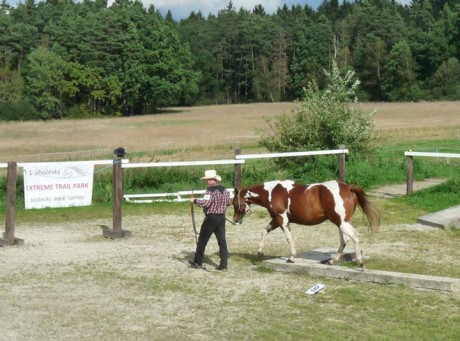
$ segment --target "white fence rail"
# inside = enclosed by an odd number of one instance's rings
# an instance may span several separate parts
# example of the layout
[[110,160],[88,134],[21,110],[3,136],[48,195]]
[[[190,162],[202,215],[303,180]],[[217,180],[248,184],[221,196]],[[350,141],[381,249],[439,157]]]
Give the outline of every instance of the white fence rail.
[[[181,191],[170,193],[161,193],[139,194],[124,194],[123,197],[127,202],[138,203],[151,203],[155,201],[183,202],[189,200],[191,194],[204,194],[205,190],[198,190],[194,191]],[[218,160],[196,161],[187,161],[165,162],[143,163],[137,163],[123,164],[121,168],[146,168],[171,167],[198,166],[221,165],[232,165],[245,163],[245,160],[237,160],[233,159],[231,160]],[[229,189],[230,193],[233,194],[233,189]]]
[[234,156],[238,160],[256,159],[269,158],[291,157],[302,156],[330,155],[339,154],[345,154],[349,152],[348,149],[338,149],[334,150],[313,151],[293,152],[276,153],[260,154],[242,154]]
[[246,162],[243,160],[212,160],[210,161],[188,161],[166,162],[140,163],[123,164],[121,168],[144,168],[165,167],[191,166],[214,165],[238,164]]
[[[227,160],[195,161],[162,162],[146,163],[132,163],[121,166],[125,169],[132,168],[174,167],[187,166],[220,165],[240,165],[245,163],[245,160],[254,159],[279,158],[286,157],[314,156],[317,155],[339,155],[343,156],[349,152],[349,149],[339,147],[339,149],[331,150],[312,151],[290,152],[277,153],[255,154],[236,154],[235,159]],[[167,201],[180,202],[190,200],[185,196],[190,196],[191,191],[178,191],[180,192],[168,193],[136,194],[124,194],[123,198],[128,202],[143,203],[150,203],[156,201]],[[340,174],[344,175],[344,160],[342,160],[340,166]],[[205,191],[193,191],[197,194],[203,194]],[[236,171],[235,177],[240,177],[241,175]],[[232,195],[234,189],[229,189]],[[238,184],[240,179],[237,179]]]
[[[172,193],[162,193],[140,194],[125,194],[124,198],[127,202],[138,203],[144,203],[163,202],[161,201],[168,202],[185,202],[190,200],[190,195],[201,195],[205,193],[205,190],[195,190],[193,191],[180,191]],[[233,197],[234,189],[232,188],[227,188],[230,194],[231,199]]]
[[[105,165],[109,165],[113,164],[114,160],[93,160],[89,161],[61,161],[53,162],[55,161],[49,162],[35,162],[17,163],[17,167],[23,167],[27,165],[33,164],[48,163],[73,163],[84,164]],[[0,163],[0,168],[6,168],[8,167],[8,163]],[[130,160],[126,159],[123,159],[122,162],[124,164],[128,164]]]
[[429,152],[420,152],[406,151],[404,155],[407,156],[413,156],[428,157],[447,158],[460,158],[460,154],[456,153],[449,153]]

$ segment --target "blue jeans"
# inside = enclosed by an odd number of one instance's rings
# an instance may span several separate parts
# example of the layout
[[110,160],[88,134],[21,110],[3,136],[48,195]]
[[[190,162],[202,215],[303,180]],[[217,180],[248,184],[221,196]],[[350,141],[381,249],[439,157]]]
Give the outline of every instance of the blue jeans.
[[220,262],[220,266],[227,269],[228,263],[228,250],[227,246],[226,237],[225,222],[226,222],[224,214],[214,215],[211,214],[206,216],[201,226],[200,232],[196,249],[195,259],[194,260],[196,263],[201,265],[203,261],[205,249],[210,238],[214,233],[218,243],[219,248]]

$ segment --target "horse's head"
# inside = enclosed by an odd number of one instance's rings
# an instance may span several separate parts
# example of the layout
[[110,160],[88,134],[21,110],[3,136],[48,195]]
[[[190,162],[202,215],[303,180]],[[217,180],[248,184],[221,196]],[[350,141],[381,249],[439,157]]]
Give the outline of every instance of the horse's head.
[[243,191],[239,190],[235,188],[234,190],[233,207],[234,207],[233,222],[236,224],[241,224],[244,216],[249,211],[250,207],[248,203],[246,198],[244,196]]

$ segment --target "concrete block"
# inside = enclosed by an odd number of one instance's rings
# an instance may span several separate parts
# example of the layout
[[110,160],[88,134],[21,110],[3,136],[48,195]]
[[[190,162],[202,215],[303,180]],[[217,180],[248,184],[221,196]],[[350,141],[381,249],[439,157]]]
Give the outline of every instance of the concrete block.
[[460,228],[460,205],[459,205],[441,211],[425,215],[418,218],[416,221],[424,225],[436,227],[444,229]]
[[286,263],[287,257],[282,257],[263,261],[262,265],[275,271],[305,273],[312,275],[349,280],[379,283],[383,283],[404,285],[409,287],[452,292],[460,295],[460,279],[444,277],[415,274],[376,270],[363,270],[356,268],[350,268],[338,266],[334,266],[322,264],[326,258],[331,248],[327,247],[300,254],[294,261],[294,263]]

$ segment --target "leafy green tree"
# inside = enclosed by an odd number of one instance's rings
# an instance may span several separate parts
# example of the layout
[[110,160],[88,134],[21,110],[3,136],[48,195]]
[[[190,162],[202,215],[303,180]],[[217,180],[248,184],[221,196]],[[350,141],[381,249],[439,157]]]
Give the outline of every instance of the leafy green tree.
[[[368,157],[372,155],[372,148],[376,138],[374,132],[374,124],[372,118],[372,113],[368,114],[363,112],[356,97],[356,92],[360,82],[354,79],[354,72],[349,71],[342,75],[334,61],[331,72],[325,72],[326,84],[324,91],[320,90],[314,81],[310,82],[309,87],[304,90],[304,97],[292,114],[284,113],[276,118],[267,120],[267,127],[261,132],[260,145],[272,152],[282,152],[306,150],[319,150],[336,149],[338,145],[346,145],[355,156]],[[291,165],[302,166],[306,160],[299,159],[295,161],[286,161],[280,159],[281,165]]]
[[436,98],[451,100],[460,100],[460,64],[458,59],[454,57],[450,58],[439,67],[433,77],[431,82],[433,86],[433,91],[437,94]]
[[66,62],[56,54],[43,47],[39,47],[31,52],[28,57],[28,64],[26,74],[26,85],[27,93],[32,103],[43,119],[58,118],[64,117],[65,113],[64,101],[65,93],[68,89],[68,85],[65,78]]
[[405,38],[407,33],[407,26],[395,3],[389,0],[371,0],[369,1],[355,3],[351,12],[347,19],[346,29],[344,29],[346,37],[345,39],[353,55],[353,68],[359,78],[362,82],[362,88],[370,100],[381,100],[385,98],[381,88],[383,67],[390,51],[394,45]]
[[414,59],[418,66],[417,72],[421,80],[422,79],[428,79],[432,76],[434,69],[430,57],[430,45],[431,37],[435,21],[433,14],[433,8],[430,0],[423,0],[421,1],[417,1],[413,3],[409,16],[409,29],[408,40]]
[[329,22],[323,17],[320,21],[311,27],[306,34],[304,42],[300,47],[293,62],[292,69],[293,73],[292,80],[292,86],[298,99],[302,96],[303,88],[313,81],[321,87],[324,86],[325,79],[323,70],[327,69],[333,57],[333,30]]
[[0,53],[7,53],[9,58],[10,68],[20,70],[26,56],[35,45],[38,37],[36,27],[33,26],[26,22],[22,22],[16,19],[10,12],[11,10],[6,10],[0,9]]
[[117,101],[121,96],[121,83],[116,76],[102,76],[104,72],[99,68],[95,68],[88,65],[83,65],[76,63],[70,62],[66,64],[66,99],[68,104],[73,105],[85,110],[86,114],[96,116],[102,114],[112,114],[112,112],[107,112],[108,107],[116,106]]
[[286,90],[288,83],[289,72],[288,65],[287,47],[288,43],[285,34],[284,30],[279,29],[274,39],[272,53],[271,57],[273,65],[273,84],[275,96],[274,97],[274,101],[280,101],[285,99]]
[[237,38],[237,49],[234,51],[236,68],[235,73],[238,99],[246,100],[253,98],[259,101],[264,101],[263,81],[257,77],[257,70],[258,66],[262,68],[263,62],[268,63],[267,56],[268,52],[266,47],[269,43],[263,44],[262,41],[266,36],[263,31],[269,29],[266,24],[267,18],[261,11],[259,15],[253,15],[246,11],[241,11],[238,13],[239,23],[237,29],[238,33]]
[[0,103],[7,103],[9,104],[18,102],[22,99],[23,91],[23,81],[20,72],[16,70],[11,70],[10,65],[11,65],[9,53],[7,52],[2,61],[0,65],[2,65],[0,69]]
[[179,26],[179,31],[182,42],[189,46],[193,63],[193,70],[199,71],[201,75],[198,85],[200,97],[204,100],[212,99],[218,97],[219,89],[219,83],[218,76],[219,65],[214,55],[215,34],[213,28],[214,20],[206,20],[200,12],[192,12],[189,17],[180,21]]
[[274,102],[279,101],[284,97],[288,79],[288,70],[286,50],[286,42],[283,31],[280,30],[274,39],[272,50],[270,56],[260,55],[256,63],[256,72],[254,78],[254,90],[256,94],[255,99]]
[[218,75],[219,87],[224,96],[225,103],[231,103],[236,99],[235,62],[235,55],[234,53],[237,36],[237,16],[235,8],[231,0],[227,6],[227,7],[219,12],[216,21],[216,32],[218,32],[218,38],[216,42],[215,51],[219,67],[218,68]]
[[396,43],[405,38],[407,33],[407,26],[403,18],[391,0],[371,0],[363,2],[357,2],[353,8],[353,10],[348,19],[348,38],[350,46],[355,47],[360,37],[364,36],[368,34],[372,34],[385,42],[386,46],[390,48]]
[[118,75],[122,84],[123,102],[122,106],[125,113],[132,115],[139,109],[139,106],[142,101],[141,89],[145,84],[145,73],[144,56],[146,52],[139,36],[139,31],[136,27],[135,23],[129,21],[127,31],[124,35],[125,37],[122,47],[121,58],[121,69]]
[[195,72],[192,67],[193,63],[189,49],[185,46],[181,45],[178,32],[169,25],[164,24],[156,14],[150,13],[146,20],[144,29],[139,32],[145,49],[143,63],[145,66],[145,84],[141,91],[144,105],[147,110],[152,110],[178,104],[191,104],[195,101],[198,91],[199,73]]
[[[314,11],[309,5],[283,5],[273,14],[268,14],[260,3],[251,11],[236,8],[231,0],[217,15],[205,17],[198,12],[177,23],[173,19],[173,13],[169,12],[163,17],[153,5],[145,9],[141,0],[116,0],[108,6],[108,0],[51,0],[45,1],[25,0],[12,7],[4,1],[0,5],[0,69],[3,75],[3,97],[27,103],[27,96],[33,92],[32,104],[46,117],[61,117],[71,110],[79,115],[109,115],[116,114],[131,115],[152,112],[159,107],[197,103],[222,103],[287,100],[302,97],[310,81],[314,80],[321,90],[325,85],[324,69],[328,69],[334,59],[342,70],[354,70],[361,81],[360,98],[374,100],[403,100],[455,98],[455,88],[446,77],[452,73],[452,58],[460,59],[460,0],[415,0],[404,6],[393,0],[340,1],[326,0]],[[37,47],[42,47],[62,62],[61,85],[54,78],[53,91],[44,91],[42,100],[34,87],[38,84],[29,78],[30,62],[37,58]],[[20,83],[24,84],[24,91],[9,91]],[[402,41],[407,41],[408,49],[403,50]]]
[[384,41],[370,33],[364,36],[358,40],[354,56],[354,63],[356,72],[359,71],[362,89],[367,93],[370,100],[380,100],[384,99],[382,92],[381,86],[384,70],[384,66],[388,57],[387,47]]
[[420,91],[416,77],[416,65],[413,59],[409,44],[404,40],[393,46],[387,62],[385,66],[385,73],[383,78],[382,87],[389,100],[394,101],[406,100],[415,101],[420,99]]
[[452,11],[446,3],[441,13],[441,17],[435,24],[432,32],[430,35],[429,45],[430,59],[433,69],[435,70],[445,61],[452,57],[456,57],[458,52],[457,48],[459,45],[458,39],[460,36],[460,11],[457,13]]
[[299,50],[305,39],[305,37],[309,29],[313,24],[315,13],[313,9],[306,4],[304,8],[300,5],[292,5],[290,10],[286,4],[281,8],[279,8],[274,17],[274,21],[278,23],[278,26],[283,28],[285,32],[287,40],[289,44],[287,48],[287,55],[290,62],[292,62],[296,57]]
[[352,55],[350,49],[346,46],[342,48],[338,51],[338,52],[335,59],[337,64],[340,69],[351,69],[352,57]]
[[252,98],[259,101],[273,100],[274,93],[275,89],[272,80],[273,76],[274,60],[273,52],[275,39],[277,39],[276,31],[278,28],[270,17],[262,14],[262,10],[257,16],[239,11],[240,22],[238,29],[239,33],[237,42],[239,47],[236,50],[237,69],[235,73],[237,78],[239,94],[243,96],[244,100],[248,100]]

